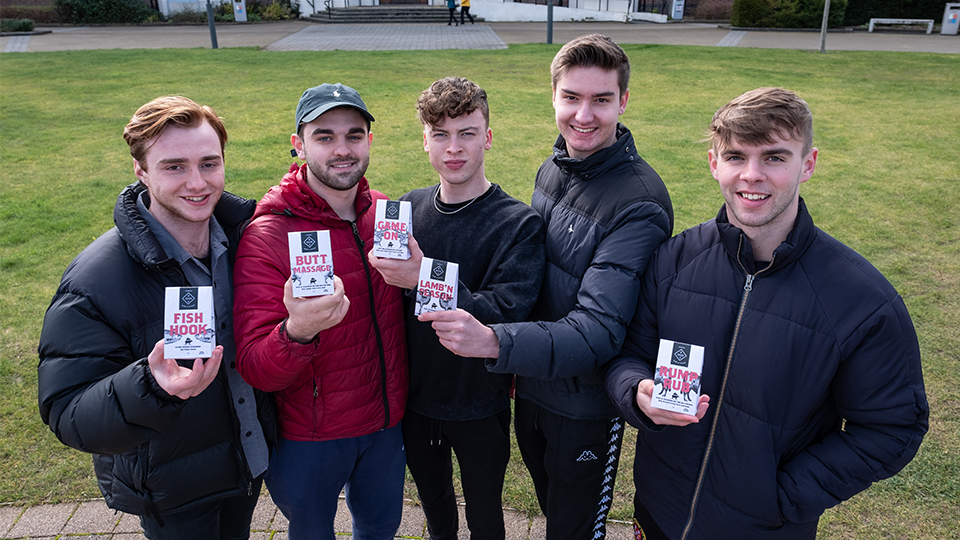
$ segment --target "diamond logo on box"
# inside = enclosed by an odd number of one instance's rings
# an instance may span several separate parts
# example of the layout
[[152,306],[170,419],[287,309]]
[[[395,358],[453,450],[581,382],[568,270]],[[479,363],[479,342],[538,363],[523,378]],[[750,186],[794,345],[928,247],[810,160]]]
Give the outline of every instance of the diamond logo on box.
[[700,394],[704,347],[661,339],[658,351],[657,362],[654,374],[654,392],[652,398],[652,406],[662,409],[690,415],[696,415]]
[[329,231],[316,231],[288,232],[288,245],[294,297],[304,297],[329,295],[334,292],[334,276],[331,245]]
[[457,310],[458,270],[458,264],[450,262],[424,257],[421,262],[417,292],[417,298],[414,315],[436,311]]
[[397,259],[409,259],[411,255],[408,244],[410,234],[412,234],[411,205],[410,201],[395,201],[382,199],[377,201],[374,235],[373,255],[377,257]]
[[164,331],[164,357],[171,359],[184,359],[207,358],[211,356],[216,345],[212,287],[169,287],[165,288]]

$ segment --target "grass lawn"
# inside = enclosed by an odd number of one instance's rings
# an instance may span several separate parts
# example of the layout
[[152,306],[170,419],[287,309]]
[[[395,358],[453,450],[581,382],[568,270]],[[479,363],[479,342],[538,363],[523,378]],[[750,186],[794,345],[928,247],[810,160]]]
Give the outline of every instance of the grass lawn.
[[[228,190],[257,199],[287,171],[294,109],[303,89],[324,82],[342,82],[358,89],[376,119],[369,178],[373,186],[393,197],[438,181],[425,156],[415,110],[416,95],[436,79],[449,75],[467,76],[485,88],[490,98],[494,148],[487,154],[487,176],[517,198],[529,202],[534,175],[557,135],[550,100],[548,65],[560,45],[518,45],[499,51],[265,52],[253,49],[142,50],[4,54],[0,68],[0,414],[0,502],[32,503],[99,497],[89,457],[62,446],[40,421],[36,401],[36,348],[43,315],[66,265],[83,247],[112,226],[112,210],[117,193],[135,178],[121,130],[138,106],[159,95],[181,94],[212,107],[224,118],[230,137],[226,152]],[[801,190],[818,225],[871,260],[904,296],[920,337],[928,396],[932,409],[930,430],[917,457],[903,472],[828,512],[821,521],[820,539],[960,538],[960,381],[957,352],[960,348],[960,162],[956,148],[960,127],[956,112],[960,75],[957,55],[871,52],[816,53],[788,50],[627,45],[634,71],[624,123],[634,131],[641,155],[661,173],[673,197],[677,232],[714,216],[723,200],[707,169],[704,131],[716,109],[743,91],[766,85],[792,88],[810,103],[815,116],[815,145],[821,148],[817,173]],[[530,480],[515,452],[504,493],[506,505],[538,513]],[[627,519],[631,516],[633,435],[627,437],[612,518]]]

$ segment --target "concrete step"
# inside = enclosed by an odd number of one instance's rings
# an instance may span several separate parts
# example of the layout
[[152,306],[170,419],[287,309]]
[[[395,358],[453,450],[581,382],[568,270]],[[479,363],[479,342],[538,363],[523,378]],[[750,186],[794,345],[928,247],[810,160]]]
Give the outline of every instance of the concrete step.
[[[389,5],[385,6],[372,6],[328,9],[314,14],[306,19],[311,22],[325,24],[373,24],[396,23],[444,23],[449,21],[449,9],[439,6],[406,6]],[[459,9],[456,14],[457,21],[460,17]],[[482,21],[482,19],[474,16],[475,21]]]

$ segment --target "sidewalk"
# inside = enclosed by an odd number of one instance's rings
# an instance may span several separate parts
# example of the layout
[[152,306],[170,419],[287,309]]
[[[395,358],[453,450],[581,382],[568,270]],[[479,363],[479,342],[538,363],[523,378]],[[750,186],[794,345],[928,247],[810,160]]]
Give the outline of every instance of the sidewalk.
[[[216,29],[218,48],[257,47],[270,51],[479,49],[498,49],[513,44],[546,42],[547,23],[484,23],[454,27],[443,24],[386,24],[322,25],[299,21],[282,21],[269,23],[217,24]],[[793,49],[818,51],[820,47],[820,32],[731,30],[716,24],[678,22],[670,24],[601,22],[564,22],[553,25],[553,42],[558,45],[582,34],[600,32],[623,44],[650,44]],[[36,29],[46,34],[0,36],[0,50],[6,53],[101,49],[212,48],[209,27],[205,25],[175,26],[138,26],[56,27]],[[960,54],[960,36],[927,35],[921,32],[876,31],[872,33],[859,32],[828,32],[826,40],[827,52],[847,50],[917,52]]]
[[[0,539],[62,539],[143,540],[138,518],[132,515],[116,513],[108,508],[101,498],[81,503],[68,503],[28,507],[0,506]],[[253,516],[251,540],[287,540],[287,520],[277,509],[268,496],[262,496]],[[506,540],[542,540],[545,536],[545,522],[542,516],[528,518],[521,512],[505,509]],[[408,501],[403,508],[403,518],[396,538],[428,540],[424,515],[420,507]],[[351,537],[351,521],[345,502],[341,498],[334,530],[345,538]],[[618,522],[607,524],[607,538],[611,540],[628,540],[634,537],[632,525]],[[462,505],[460,511],[460,539],[469,540]]]

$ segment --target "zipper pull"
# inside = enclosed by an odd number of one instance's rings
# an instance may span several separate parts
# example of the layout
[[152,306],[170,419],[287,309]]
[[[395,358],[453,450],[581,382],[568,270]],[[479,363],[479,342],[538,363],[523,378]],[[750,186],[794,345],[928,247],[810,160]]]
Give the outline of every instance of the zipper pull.
[[315,381],[314,382],[314,388],[313,397],[316,398],[317,398],[319,393],[318,388]]
[[745,292],[749,292],[752,291],[752,286],[755,276],[755,275],[748,274],[744,289]]

